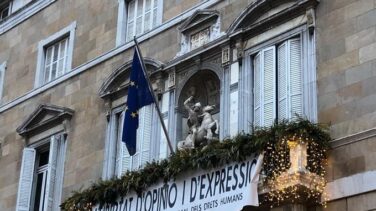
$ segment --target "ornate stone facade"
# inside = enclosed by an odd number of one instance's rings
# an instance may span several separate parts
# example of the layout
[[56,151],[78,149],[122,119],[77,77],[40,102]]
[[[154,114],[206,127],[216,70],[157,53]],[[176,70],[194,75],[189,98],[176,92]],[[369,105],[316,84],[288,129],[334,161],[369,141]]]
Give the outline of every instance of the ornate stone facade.
[[[203,105],[214,105],[209,112],[218,123],[220,139],[251,131],[256,117],[254,99],[256,55],[272,47],[280,59],[278,50],[283,44],[297,40],[301,43],[302,73],[302,115],[313,121],[331,124],[331,133],[334,138],[327,171],[329,201],[327,210],[375,210],[376,183],[374,179],[376,174],[376,120],[376,85],[376,2],[372,0],[247,0],[183,0],[185,1],[165,0],[158,8],[162,10],[162,24],[139,36],[138,40],[156,93],[174,147],[188,136],[189,129],[186,125],[188,114],[184,108],[184,101],[191,96]],[[56,134],[64,134],[65,151],[60,149],[64,165],[60,179],[62,193],[56,192],[55,203],[69,196],[71,192],[90,185],[92,181],[116,175],[120,168],[117,160],[116,125],[126,99],[128,72],[133,53],[133,42],[119,43],[121,32],[119,28],[126,21],[121,18],[119,6],[122,0],[92,0],[88,1],[60,0],[38,0],[29,3],[15,13],[0,22],[0,64],[7,64],[0,74],[0,211],[17,210],[23,150],[34,145],[39,150],[39,146],[33,144]],[[38,58],[38,44],[47,39],[73,23],[76,23],[72,59],[72,70],[61,77],[39,87],[35,87]],[[156,143],[145,156],[150,160],[166,157],[169,153],[155,111],[150,107],[150,143]],[[191,36],[209,27],[209,38],[191,48]],[[322,208],[306,205],[288,205],[293,210],[319,210]],[[67,35],[63,33],[57,40]],[[259,210],[269,210],[263,207]]]

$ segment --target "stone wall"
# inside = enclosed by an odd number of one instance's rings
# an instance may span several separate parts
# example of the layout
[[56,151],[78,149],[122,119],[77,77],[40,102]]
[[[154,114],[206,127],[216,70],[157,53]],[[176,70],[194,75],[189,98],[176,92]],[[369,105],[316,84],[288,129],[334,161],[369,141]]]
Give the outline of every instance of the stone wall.
[[375,33],[376,27],[376,4],[374,0],[327,0],[322,2],[318,5],[317,12],[317,26],[316,30],[317,38],[318,94],[319,122],[331,123],[332,127],[332,137],[338,138],[353,134],[358,133],[376,126],[376,60],[376,38]]
[[[376,27],[376,1],[372,0],[322,0],[317,9],[317,26],[316,30],[317,46],[318,107],[319,117],[319,122],[330,123],[332,136],[336,139],[333,143],[334,148],[330,152],[327,178],[330,183],[338,179],[375,170],[376,149],[375,134],[366,131],[376,126]],[[375,191],[357,196],[336,200],[329,203],[327,210],[346,210],[350,211],[367,210],[372,210],[376,208],[375,200]],[[362,181],[357,181],[353,184],[348,184],[348,188],[357,190]],[[367,186],[366,181],[363,185]]]

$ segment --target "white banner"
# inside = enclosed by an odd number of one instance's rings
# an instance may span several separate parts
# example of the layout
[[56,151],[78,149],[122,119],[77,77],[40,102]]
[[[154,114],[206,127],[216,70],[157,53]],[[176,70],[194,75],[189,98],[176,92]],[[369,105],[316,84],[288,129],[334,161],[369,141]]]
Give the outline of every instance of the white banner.
[[226,210],[237,211],[248,205],[259,206],[257,187],[259,175],[263,160],[263,154],[240,163],[234,163],[215,169],[207,171],[201,171],[194,173],[183,175],[177,179],[166,184],[161,182],[151,187],[144,191],[138,196],[133,192],[125,197],[118,199],[117,204],[106,205],[100,210],[98,205],[92,209],[96,211],[104,210],[115,211],[201,211],[205,210],[218,211]]

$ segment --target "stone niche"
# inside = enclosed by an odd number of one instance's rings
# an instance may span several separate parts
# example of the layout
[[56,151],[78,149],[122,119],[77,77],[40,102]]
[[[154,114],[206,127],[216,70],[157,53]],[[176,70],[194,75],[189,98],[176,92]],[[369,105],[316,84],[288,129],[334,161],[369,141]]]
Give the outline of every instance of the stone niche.
[[187,111],[184,107],[184,101],[193,95],[193,98],[189,105],[192,106],[196,103],[200,102],[203,108],[207,105],[214,105],[215,109],[211,113],[215,119],[219,120],[220,102],[220,80],[217,75],[217,74],[210,70],[199,70],[187,80],[182,89],[178,98],[177,119],[177,141],[183,140],[188,134],[189,129],[187,125],[188,115]]

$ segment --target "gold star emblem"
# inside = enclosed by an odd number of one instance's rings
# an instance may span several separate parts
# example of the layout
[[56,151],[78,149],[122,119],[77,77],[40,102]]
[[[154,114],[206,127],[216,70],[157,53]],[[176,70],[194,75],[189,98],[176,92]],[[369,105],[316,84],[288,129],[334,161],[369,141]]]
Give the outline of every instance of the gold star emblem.
[[135,86],[135,82],[134,81],[130,81],[130,86]]
[[137,112],[132,112],[131,115],[134,119],[135,118],[137,117]]

